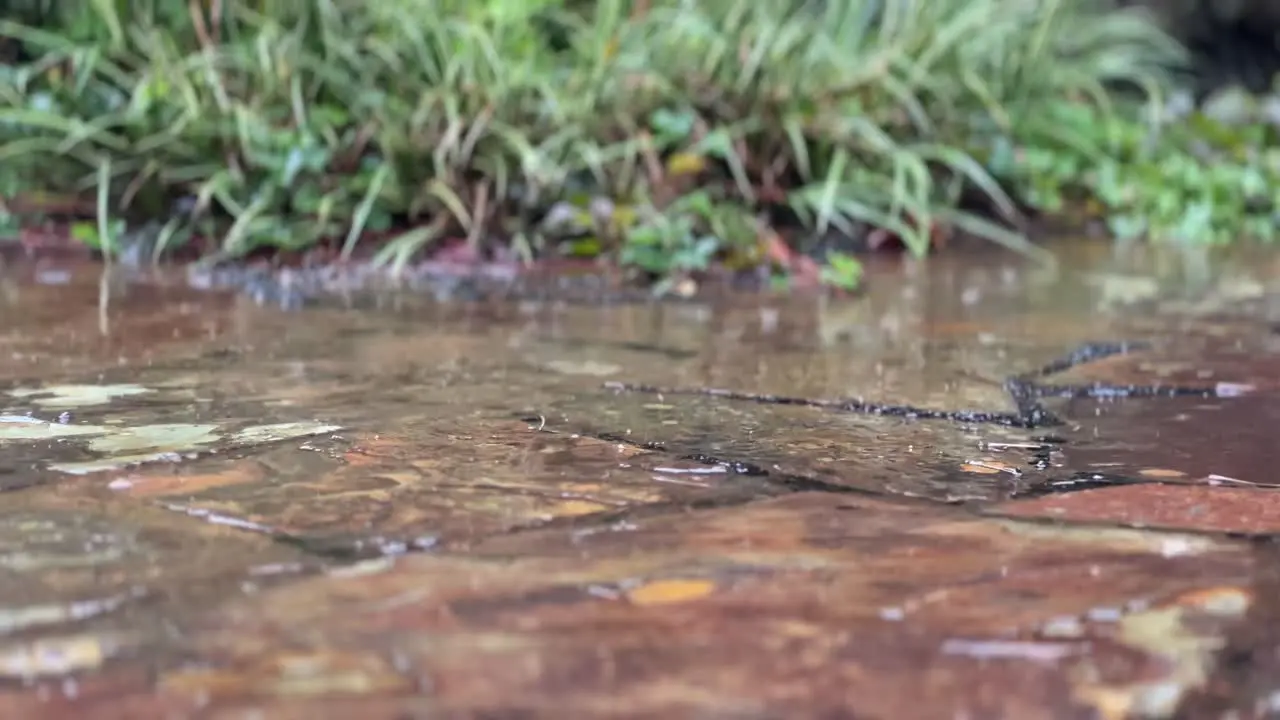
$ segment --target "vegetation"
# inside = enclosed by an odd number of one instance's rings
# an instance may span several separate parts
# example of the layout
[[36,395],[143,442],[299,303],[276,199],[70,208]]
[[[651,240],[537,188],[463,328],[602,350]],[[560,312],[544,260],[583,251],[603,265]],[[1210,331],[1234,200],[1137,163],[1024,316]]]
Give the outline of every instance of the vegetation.
[[1143,15],[1114,9],[1109,0],[355,0],[30,0],[14,3],[0,29],[0,197],[75,196],[95,198],[99,216],[74,226],[74,236],[111,253],[145,237],[154,256],[196,245],[222,259],[260,250],[330,248],[342,259],[368,248],[376,261],[399,267],[433,250],[462,247],[472,256],[613,258],[657,278],[723,267],[785,266],[794,252],[827,259],[821,279],[850,287],[861,274],[847,250],[892,237],[917,254],[954,229],[1034,254],[1021,229],[1025,212],[1079,207],[1100,213],[1117,233],[1198,241],[1273,234],[1280,172],[1265,123],[1250,121],[1243,129],[1200,116],[1172,125],[1159,115],[1182,50]]
[[1081,151],[1058,142],[1031,142],[1021,148],[1019,161],[1002,158],[1003,175],[1036,207],[1053,212],[1065,210],[1072,196],[1085,201],[1083,209],[1105,220],[1110,233],[1119,238],[1149,237],[1159,240],[1221,245],[1238,239],[1275,240],[1280,226],[1280,152],[1276,124],[1267,121],[1258,101],[1230,88],[1196,112],[1170,113],[1153,123],[1140,123],[1131,116],[1103,117],[1087,106],[1073,105],[1057,108],[1058,123],[1103,152]]

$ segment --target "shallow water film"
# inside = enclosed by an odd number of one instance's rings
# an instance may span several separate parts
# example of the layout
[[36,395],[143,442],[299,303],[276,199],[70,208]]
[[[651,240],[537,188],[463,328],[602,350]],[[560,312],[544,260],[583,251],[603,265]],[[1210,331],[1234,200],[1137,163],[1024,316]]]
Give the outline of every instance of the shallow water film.
[[126,277],[50,261],[7,264],[0,286],[0,718],[1013,718],[1254,718],[1280,715],[1280,450],[1280,261],[1239,252],[1221,257],[1073,242],[1056,269],[1036,269],[989,252],[872,265],[866,294],[850,298],[712,293],[706,299],[661,303],[580,292],[429,293],[416,290],[297,294],[268,283],[242,292],[196,287],[184,273]]

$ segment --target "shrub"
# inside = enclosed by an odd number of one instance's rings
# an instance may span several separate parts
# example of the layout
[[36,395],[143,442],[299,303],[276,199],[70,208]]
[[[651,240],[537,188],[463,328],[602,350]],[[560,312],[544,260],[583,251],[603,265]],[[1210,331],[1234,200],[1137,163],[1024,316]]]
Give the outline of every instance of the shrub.
[[[1021,176],[992,162],[1000,147],[1019,147],[1028,136],[1071,145],[1049,109],[1081,103],[1108,119],[1117,88],[1147,96],[1159,92],[1180,50],[1140,15],[1087,0],[599,0],[217,0],[196,5],[182,0],[44,1],[0,24],[7,48],[22,47],[0,74],[0,195],[46,191],[88,193],[106,176],[111,209],[125,217],[167,219],[158,252],[197,234],[221,237],[220,252],[231,257],[259,247],[302,248],[333,239],[347,256],[369,232],[392,232],[378,258],[399,263],[446,237],[462,237],[479,249],[512,242],[525,252],[612,252],[633,241],[628,257],[660,272],[663,258],[696,267],[727,253],[757,258],[761,221],[787,216],[812,231],[885,228],[921,254],[938,225],[952,226],[1022,250],[1033,248],[1011,223],[1019,211],[1000,181]],[[593,240],[568,244],[542,220],[554,202],[604,196],[612,201],[603,214],[584,211],[569,219]],[[978,210],[959,210],[962,193],[982,199]]]

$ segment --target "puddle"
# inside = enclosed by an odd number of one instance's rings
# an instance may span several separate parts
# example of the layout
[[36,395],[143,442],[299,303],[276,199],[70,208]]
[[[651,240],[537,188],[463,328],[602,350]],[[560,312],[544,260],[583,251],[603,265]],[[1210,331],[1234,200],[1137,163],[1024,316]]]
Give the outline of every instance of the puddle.
[[105,309],[93,268],[42,265],[5,268],[0,284],[0,581],[0,715],[16,717],[568,717],[760,717],[1148,718],[1264,714],[1278,696],[1274,540],[1280,533],[1280,481],[1271,477],[1280,348],[1280,266],[1244,252],[1211,259],[1212,273],[1194,273],[1155,250],[1075,243],[1054,275],[987,254],[882,262],[864,295],[850,299],[720,295],[683,303],[603,302],[538,294],[441,304],[426,293],[311,298],[289,313],[258,297],[187,288],[182,274],[112,279]]

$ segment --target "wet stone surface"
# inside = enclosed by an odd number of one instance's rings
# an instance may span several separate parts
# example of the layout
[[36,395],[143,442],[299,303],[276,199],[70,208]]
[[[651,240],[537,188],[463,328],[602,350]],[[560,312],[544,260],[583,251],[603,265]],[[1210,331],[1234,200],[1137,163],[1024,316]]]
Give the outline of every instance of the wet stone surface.
[[1188,275],[1187,262],[1078,243],[1064,249],[1062,269],[1048,274],[1000,257],[966,256],[876,269],[866,295],[847,299],[721,295],[675,304],[552,297],[532,288],[444,303],[426,292],[305,296],[262,285],[243,295],[190,287],[171,275],[101,280],[91,267],[16,266],[0,282],[0,717],[95,718],[593,717],[1124,718],[1267,717],[1277,692],[1280,483],[1272,478],[1280,266],[1245,255],[1205,259],[1212,272]]
[[164,637],[179,618],[193,618],[251,586],[304,572],[313,562],[305,554],[261,537],[214,525],[197,526],[171,513],[83,493],[31,490],[7,494],[0,515],[0,582],[5,587],[0,617],[0,682],[25,682],[72,677],[84,672],[94,672],[121,657],[130,657]]
[[1030,501],[1019,501],[997,506],[996,511],[1012,516],[1045,518],[1078,523],[1094,522],[1135,526],[1264,535],[1280,534],[1280,492],[1238,488],[1206,486],[1184,486],[1160,484],[1139,484],[1127,486],[1099,488]]
[[763,476],[792,489],[846,488],[953,502],[993,500],[1012,497],[1037,487],[1048,475],[1036,460],[1051,457],[1053,447],[1034,440],[1035,432],[992,425],[913,421],[905,418],[790,406],[744,404],[700,397],[682,398],[623,393],[604,398],[582,398],[554,403],[548,407],[548,424],[579,432],[602,427],[617,428],[608,437],[659,448],[676,457],[718,460],[746,474]]
[[[1272,469],[1274,428],[1280,419],[1280,408],[1275,397],[1256,395],[1230,399],[1158,398],[1142,401],[1089,401],[1076,405],[1074,427],[1064,433],[1075,440],[1063,448],[1063,456],[1071,466],[1085,472],[1126,475],[1139,479],[1172,482],[1196,482],[1232,486],[1269,485],[1277,482]],[[1124,441],[1114,432],[1124,430]]]
[[[463,555],[417,555],[358,564],[235,602],[208,616],[189,637],[203,665],[166,672],[148,695],[155,707],[211,706],[226,712],[265,709],[282,717],[307,717],[331,697],[373,717],[396,717],[405,712],[484,714],[521,713],[655,717],[686,713],[761,717],[839,714],[856,702],[867,717],[923,716],[918,694],[926,687],[931,707],[1010,717],[1089,717],[1091,707],[1113,717],[1116,709],[1176,702],[1178,690],[1206,674],[1215,635],[1247,611],[1252,598],[1237,583],[1250,575],[1250,561],[1224,542],[1174,535],[1059,530],[970,520],[939,509],[813,493],[586,534],[551,530],[496,539]],[[352,696],[384,695],[364,705]]]
[[452,417],[446,422],[414,424],[390,434],[348,436],[341,449],[301,456],[289,447],[228,463],[219,457],[193,462],[163,473],[143,472],[120,477],[112,482],[120,494],[149,500],[187,512],[237,518],[301,543],[315,552],[384,553],[465,544],[476,538],[554,522],[617,515],[648,506],[682,507],[704,503],[744,502],[771,490],[760,479],[738,476],[723,466],[670,458],[663,454],[587,437],[536,432],[520,421],[471,421],[463,432]]

